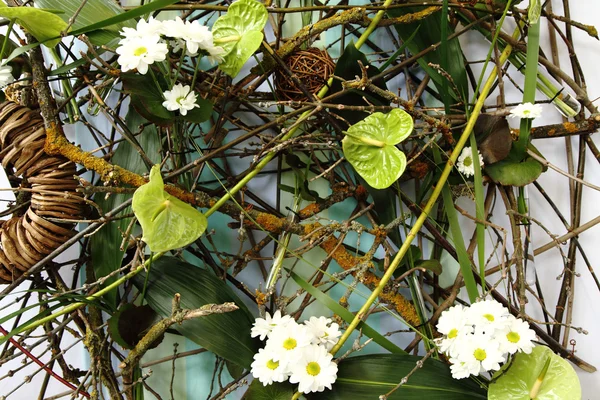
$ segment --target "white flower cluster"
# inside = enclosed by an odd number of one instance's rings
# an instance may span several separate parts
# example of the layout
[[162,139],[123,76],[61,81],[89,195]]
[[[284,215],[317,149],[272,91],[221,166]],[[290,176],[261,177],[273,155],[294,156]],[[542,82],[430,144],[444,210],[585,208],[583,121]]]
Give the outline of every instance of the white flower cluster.
[[[472,147],[465,147],[462,151],[457,161],[456,166],[459,172],[466,177],[474,176],[475,170],[474,163],[472,157]],[[479,160],[480,166],[483,168],[484,164],[483,157],[478,150]]]
[[339,325],[324,317],[312,317],[301,325],[289,316],[282,316],[278,309],[272,317],[267,313],[265,318],[257,318],[251,331],[251,336],[266,340],[266,344],[254,357],[254,361],[251,366],[252,375],[266,386],[276,382],[283,382],[289,379],[290,383],[299,384],[298,390],[303,393],[322,392],[326,388],[330,389],[337,377],[337,364],[332,360],[333,356],[328,352],[337,342],[340,335]]
[[184,21],[178,17],[174,20],[158,21],[151,17],[147,20],[139,20],[135,29],[126,27],[120,32],[122,38],[116,51],[119,55],[118,62],[121,66],[123,72],[135,69],[141,74],[146,74],[150,65],[157,61],[165,61],[170,45],[175,53],[184,48],[188,56],[197,56],[201,50],[212,63],[221,62],[224,51],[222,47],[214,45],[212,32],[207,27],[200,24],[197,20],[192,22]]
[[11,84],[14,80],[14,78],[12,74],[12,67],[8,65],[4,65],[4,61],[0,65],[0,88],[4,89],[7,85]]
[[437,330],[445,336],[437,342],[439,349],[450,358],[452,376],[456,379],[460,379],[486,372],[500,369],[500,363],[507,362],[507,355],[518,352],[531,353],[534,346],[532,341],[536,339],[534,331],[530,329],[528,324],[522,320],[510,315],[509,310],[494,300],[485,300],[472,304],[469,308],[458,305],[443,312],[437,324]]

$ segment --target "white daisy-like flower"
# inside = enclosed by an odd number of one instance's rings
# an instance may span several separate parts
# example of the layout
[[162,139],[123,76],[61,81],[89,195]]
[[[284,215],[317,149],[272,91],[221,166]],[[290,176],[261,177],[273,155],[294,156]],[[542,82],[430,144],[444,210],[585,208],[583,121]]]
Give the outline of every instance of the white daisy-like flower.
[[436,326],[439,332],[445,335],[444,339],[437,341],[441,351],[448,354],[452,357],[456,357],[458,349],[461,341],[464,337],[472,332],[472,325],[468,324],[468,309],[463,307],[462,305],[456,305],[443,312],[440,317]]
[[158,36],[143,38],[133,38],[123,43],[116,51],[119,55],[118,62],[121,66],[123,72],[135,69],[141,74],[146,75],[149,66],[157,61],[164,61],[168,52],[167,44],[161,42]]
[[309,346],[312,338],[306,327],[298,324],[294,320],[286,325],[276,327],[269,335],[265,348],[274,353],[277,361],[283,362],[292,365],[301,357],[303,348]]
[[467,378],[470,376],[470,372],[467,366],[466,362],[461,361],[455,358],[450,358],[451,365],[450,368],[452,376],[455,379],[462,379]]
[[190,111],[199,106],[196,102],[197,96],[194,91],[192,91],[189,85],[175,84],[172,90],[163,92],[163,94],[165,101],[161,104],[170,111],[179,111],[181,115],[186,116],[188,111]]
[[[457,161],[456,167],[460,173],[466,177],[474,176],[475,172],[475,168],[472,156],[472,151],[471,147],[464,147]],[[482,168],[484,165],[482,154],[478,151],[479,159],[479,163]]]
[[186,20],[187,30],[187,35],[185,38],[187,45],[188,51],[193,54],[197,53],[199,49],[205,50],[208,47],[213,47],[213,37],[212,33],[209,28],[201,24],[196,20],[190,23]]
[[512,354],[516,353],[518,351],[530,354],[534,346],[533,340],[536,340],[536,336],[534,331],[529,326],[526,322],[513,316],[509,316],[505,329],[496,333],[495,338],[500,342],[500,350]]
[[205,51],[210,62],[214,64],[223,61],[223,55],[225,51],[222,47],[214,45],[212,32],[205,26],[200,24],[197,20],[192,22],[184,21],[179,17],[174,20],[170,20],[163,23],[163,33],[167,36],[174,39],[171,43],[174,53],[185,47],[187,55],[196,56],[199,51]]
[[322,392],[326,388],[331,389],[331,386],[337,378],[338,365],[332,361],[333,356],[327,352],[326,347],[315,345],[310,345],[302,350],[301,358],[295,363],[290,366],[291,375],[290,378],[290,383],[298,384],[298,391],[303,393]]
[[14,81],[14,78],[12,74],[12,67],[8,65],[0,65],[0,88],[4,88],[6,86],[10,84]]
[[288,367],[286,363],[282,361],[275,361],[275,353],[271,350],[262,348],[254,356],[254,361],[251,365],[251,374],[265,386],[272,384],[274,382],[283,382],[288,379],[287,367]]
[[178,15],[174,20],[169,20],[163,21],[163,31],[162,31],[165,36],[177,39],[181,39],[186,40],[188,32],[186,22],[182,20]]
[[526,119],[534,119],[540,117],[542,113],[542,106],[538,104],[534,104],[527,102],[514,107],[510,112],[510,117],[514,118],[516,117]]
[[307,327],[312,336],[311,343],[317,345],[321,344],[325,345],[326,349],[329,350],[338,342],[338,338],[341,334],[338,323],[333,323],[331,319],[323,316],[317,318],[313,316],[308,320],[304,321],[305,326]]
[[463,367],[469,370],[470,374],[477,375],[483,372],[501,369],[499,364],[506,361],[504,354],[500,349],[500,343],[489,335],[481,333],[470,335],[469,340],[463,341],[463,347],[459,350],[457,358],[459,361],[464,363]]
[[148,20],[142,19],[139,20],[136,26],[136,28],[124,27],[120,34],[124,38],[118,43],[122,44],[129,40],[136,38],[142,38],[159,37],[163,31],[164,27],[162,22],[154,19],[152,16]]
[[473,304],[467,309],[467,319],[469,323],[475,325],[476,332],[480,331],[488,334],[493,335],[495,331],[501,331],[506,327],[508,320],[509,310],[503,306],[498,302],[494,300],[484,300]]
[[260,340],[265,340],[265,338],[269,337],[272,331],[276,328],[282,326],[284,327],[291,323],[295,323],[292,318],[288,315],[282,316],[281,311],[277,310],[272,316],[268,313],[266,313],[265,318],[256,318],[251,331],[251,337],[256,337],[258,336]]

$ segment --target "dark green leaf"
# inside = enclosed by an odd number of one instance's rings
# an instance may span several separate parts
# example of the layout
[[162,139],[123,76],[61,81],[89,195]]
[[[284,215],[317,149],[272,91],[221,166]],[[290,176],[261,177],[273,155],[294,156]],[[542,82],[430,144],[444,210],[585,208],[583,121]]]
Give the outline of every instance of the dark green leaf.
[[[395,387],[415,366],[422,357],[392,354],[374,354],[348,358],[339,364],[338,376],[332,390],[309,396],[309,399],[346,400],[374,400],[385,394]],[[427,359],[422,368],[416,370],[405,384],[392,394],[388,399],[417,400],[460,400],[487,399],[486,392],[470,379],[456,380],[452,378],[448,365],[432,359]]]
[[[90,244],[92,265],[97,279],[108,275],[121,267],[124,253],[120,248],[122,240],[122,232],[126,231],[132,218],[123,218],[118,220],[110,221],[91,237]],[[137,174],[143,174],[148,172],[146,167],[138,152],[134,149],[128,141],[122,141],[116,149],[111,162]],[[160,162],[160,146],[156,126],[148,124],[137,137],[140,144],[150,159],[156,163]],[[94,197],[94,200],[105,213],[131,198],[131,194],[113,194],[107,198],[102,193]],[[130,131],[138,132],[140,127],[145,121],[131,106],[125,120]],[[114,290],[105,294],[105,300],[116,308],[118,292]],[[105,280],[105,286],[117,280],[118,276],[114,276]],[[125,215],[133,212],[129,206],[119,215]]]
[[[113,0],[87,0],[80,11],[79,9],[82,4],[82,0],[60,0],[60,6],[61,12],[59,15],[64,21],[68,23],[70,19],[78,12],[73,24],[73,29],[78,30],[108,19],[123,13],[123,9],[116,4]],[[124,27],[135,27],[135,21],[131,19],[107,27],[107,30],[112,32],[113,37]],[[50,8],[57,5],[56,0],[36,0],[36,5],[42,8]]]
[[[339,59],[334,70],[334,75],[347,80],[354,80],[358,76],[362,76],[362,71],[358,62],[359,60],[367,70],[367,74],[370,78],[380,73],[378,68],[370,64],[365,55],[351,42],[346,47],[343,53]],[[344,95],[336,98],[333,102],[338,104],[356,106],[365,106],[369,105],[386,106],[390,105],[389,101],[384,98],[366,91],[361,91],[354,89],[346,90]],[[333,109],[329,111],[334,113],[345,119],[351,125],[355,124],[366,117],[369,113],[358,111],[349,111]],[[340,80],[334,80],[329,93],[333,94],[342,91],[342,86]],[[388,90],[384,80],[379,79],[372,82],[382,89]]]
[[[149,329],[161,319],[152,308],[147,305],[140,306],[136,306],[132,304],[126,304],[108,319],[108,330],[113,340],[125,349],[133,349]],[[152,343],[151,348],[157,347],[162,340],[162,337]]]
[[241,378],[243,375],[245,371],[245,369],[239,365],[231,362],[229,361],[225,362],[228,372],[232,378],[236,380]]
[[421,268],[423,268],[432,271],[434,274],[439,275],[443,272],[443,268],[442,265],[440,261],[436,259],[432,259],[428,260],[423,260],[417,263],[416,267]]
[[295,392],[296,386],[289,383],[275,383],[271,385],[265,386],[256,379],[255,379],[242,399],[249,400],[287,400],[291,399]]
[[209,100],[198,97],[195,103],[200,106],[192,110],[188,111],[186,116],[182,116],[183,119],[189,122],[196,123],[201,123],[208,120],[211,117],[213,109],[213,104]]
[[164,100],[162,92],[159,90],[150,74],[144,75],[129,73],[120,75],[123,82],[123,88],[125,92],[130,94],[131,98],[131,103],[138,113],[149,121],[161,126],[170,126],[173,122],[174,118],[174,114],[168,111],[162,104]]
[[[254,355],[258,350],[260,342],[250,337],[250,332],[254,318],[243,303],[225,282],[206,270],[172,257],[163,256],[154,262],[151,267],[145,294],[145,298],[150,306],[159,314],[163,316],[171,315],[171,305],[173,297],[178,292],[181,296],[181,308],[194,309],[210,303],[219,304],[227,302],[235,302],[240,309],[229,313],[213,315],[186,321],[174,328],[184,336],[210,351],[227,360],[249,369]],[[141,272],[134,279],[134,284],[141,290],[144,286],[146,274]]]
[[[440,42],[441,38],[440,12],[436,12],[421,21],[409,24],[399,24],[395,25],[396,30],[403,41],[407,41],[413,34],[417,28],[419,32],[409,41],[407,46],[411,53],[414,55]],[[463,53],[457,37],[447,42],[448,58],[448,72],[459,92],[458,94],[453,90],[448,91],[455,100],[460,101],[467,98],[469,89]],[[442,82],[447,78],[442,75],[435,69],[428,65],[431,64],[441,65],[441,58],[439,50],[433,50],[417,60],[420,66],[424,69],[434,82],[438,90],[442,91]],[[404,14],[422,11],[422,8],[406,7],[387,10],[387,14],[391,17],[398,17]],[[448,33],[453,34],[452,28],[448,26]],[[450,89],[454,86],[450,84]]]
[[[354,319],[354,314],[353,314],[330,297],[304,280],[304,279],[292,271],[287,270],[296,283],[312,296],[328,308],[334,313],[349,323]],[[403,350],[394,344],[364,322],[360,322],[357,328],[358,329],[362,330],[363,334],[373,339],[373,341],[392,353],[401,354],[406,354]]]
[[490,178],[495,182],[504,185],[520,186],[525,186],[533,182],[540,176],[543,171],[543,165],[529,156],[522,161],[505,160],[486,166],[485,171]]

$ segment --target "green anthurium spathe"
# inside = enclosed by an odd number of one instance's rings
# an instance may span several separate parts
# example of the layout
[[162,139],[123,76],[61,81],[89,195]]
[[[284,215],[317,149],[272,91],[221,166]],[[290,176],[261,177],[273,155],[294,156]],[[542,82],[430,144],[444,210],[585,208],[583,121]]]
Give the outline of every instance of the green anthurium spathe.
[[54,47],[60,40],[60,35],[69,25],[64,21],[59,16],[52,12],[32,7],[9,7],[4,5],[0,5],[0,16],[8,19],[15,20],[33,36],[40,42],[44,42],[47,47]]
[[142,226],[143,234],[142,240],[147,243],[152,252],[163,252],[186,246],[200,237],[207,228],[207,218],[195,208],[171,195],[164,190],[164,184],[160,172],[160,167],[156,164],[151,170],[149,182],[136,190],[133,196],[132,207],[135,215]]
[[545,346],[536,346],[530,354],[518,353],[507,369],[496,373],[497,377],[489,387],[488,394],[488,400],[502,400],[506,399],[517,400],[529,400],[533,398],[537,400],[547,400],[564,399],[581,400],[581,389],[578,377],[572,366],[564,359]]
[[382,189],[389,187],[401,176],[405,169],[407,163],[405,154],[395,146],[410,136],[414,126],[412,117],[402,109],[395,109],[386,114],[378,112],[372,114],[349,128],[342,142],[342,146],[345,158],[349,161],[359,175],[373,188]]
[[224,49],[223,60],[219,65],[220,69],[233,78],[238,74],[243,66],[259,47],[263,39],[263,35],[262,31],[267,21],[268,13],[264,5],[254,0],[238,0],[229,6],[227,13],[216,20],[212,29],[214,41],[215,45],[220,46]]

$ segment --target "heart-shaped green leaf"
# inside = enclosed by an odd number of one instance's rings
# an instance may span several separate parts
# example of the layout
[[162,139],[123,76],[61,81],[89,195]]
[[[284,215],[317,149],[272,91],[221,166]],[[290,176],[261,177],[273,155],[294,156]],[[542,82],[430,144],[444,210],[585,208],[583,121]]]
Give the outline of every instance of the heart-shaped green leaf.
[[536,380],[542,371],[549,358],[550,363],[537,393],[536,400],[570,399],[575,400],[581,399],[581,387],[576,373],[570,364],[566,360],[555,354],[548,348],[544,346],[536,346],[530,354],[519,353],[515,356],[514,360],[505,372],[499,371],[496,375],[500,376],[489,386],[488,395],[488,400],[502,400],[506,399],[517,400],[530,400],[530,392]]
[[521,187],[529,184],[536,180],[540,176],[543,171],[543,166],[536,160],[530,157],[528,157],[521,161],[505,160],[486,166],[485,170],[488,176],[495,182],[507,186],[509,185]]
[[151,170],[149,182],[136,190],[133,197],[132,206],[134,212],[142,227],[143,233],[142,240],[147,243],[152,252],[162,252],[186,246],[200,237],[207,227],[207,218],[195,208],[165,192],[159,165],[154,165]]
[[342,144],[344,155],[360,176],[373,188],[382,189],[389,187],[401,176],[406,167],[406,156],[395,146],[408,137],[413,129],[413,121],[411,115],[400,109],[395,109],[386,114],[378,112],[371,115],[350,127],[347,132]]
[[[37,8],[31,7],[16,7],[0,6],[0,16],[9,19],[14,19],[24,28],[40,42],[55,38],[60,36],[61,32],[67,28],[67,23],[54,13]],[[56,39],[45,43],[49,47],[54,47],[61,39]]]
[[267,10],[264,5],[254,0],[239,0],[230,5],[226,14],[220,17],[215,22],[212,30],[216,45],[222,46],[225,51],[224,60],[219,66],[220,69],[233,78],[238,74],[245,63],[259,47],[263,39],[262,31],[266,23],[268,16]]

